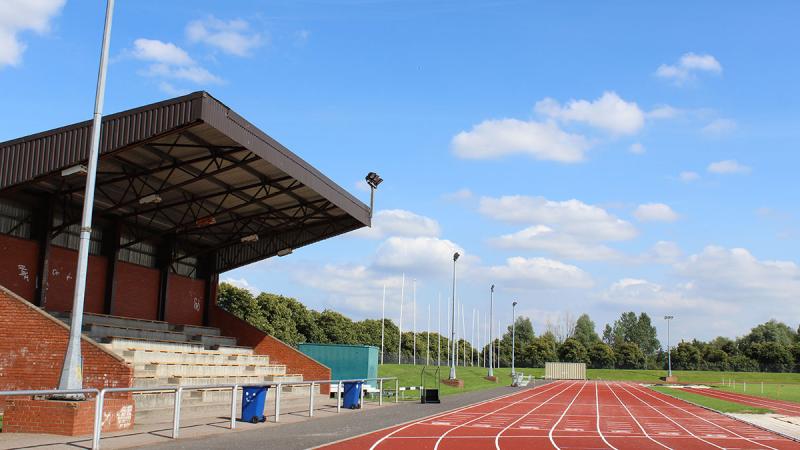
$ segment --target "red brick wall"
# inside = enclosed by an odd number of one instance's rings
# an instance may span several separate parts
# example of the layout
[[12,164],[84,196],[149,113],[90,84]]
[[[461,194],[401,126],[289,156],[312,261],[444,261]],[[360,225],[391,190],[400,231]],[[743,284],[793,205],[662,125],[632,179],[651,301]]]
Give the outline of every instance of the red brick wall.
[[116,271],[116,284],[113,315],[153,320],[157,320],[159,280],[159,270],[124,262],[117,262]]
[[[239,345],[253,347],[256,354],[269,355],[271,363],[282,364],[286,365],[288,374],[301,374],[305,380],[329,380],[331,376],[330,368],[305,355],[296,349],[265,333],[217,306],[213,304],[210,316],[211,326],[220,328],[222,335],[236,337]],[[330,385],[323,385],[319,387],[322,394],[329,394]]]
[[[41,389],[52,389],[57,388],[70,331],[66,325],[45,313],[30,303],[0,286],[0,390]],[[84,386],[88,388],[117,387],[128,387],[132,386],[133,368],[122,360],[84,337],[82,344]]]
[[[72,311],[74,288],[78,255],[77,251],[57,246],[52,246],[50,251],[49,268],[46,278],[46,298],[44,308],[50,311]],[[84,311],[100,314],[104,313],[104,304],[106,277],[107,259],[101,256],[90,255],[88,265],[87,280]]]
[[0,234],[0,280],[0,285],[5,286],[29,301],[33,301],[36,293],[36,278],[38,271],[38,245],[35,241],[17,238],[7,235]]
[[[41,433],[73,436],[90,435],[93,430],[95,401],[69,402],[42,400],[35,400],[25,397],[17,397],[6,400],[3,428],[3,433]],[[134,400],[130,399],[105,399],[103,405],[103,412],[102,431],[107,432],[126,430],[132,428],[135,408]]]
[[202,325],[205,291],[205,280],[201,279],[194,279],[170,273],[168,285],[166,313],[166,321],[170,323],[177,324]]

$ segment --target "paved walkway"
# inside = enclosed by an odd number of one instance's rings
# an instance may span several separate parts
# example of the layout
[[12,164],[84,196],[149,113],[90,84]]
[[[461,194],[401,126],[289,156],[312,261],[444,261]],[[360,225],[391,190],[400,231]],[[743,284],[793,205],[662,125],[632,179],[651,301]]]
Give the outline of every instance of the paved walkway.
[[[517,388],[497,387],[499,388],[444,397],[442,403],[422,405],[413,400],[396,404],[389,400],[384,400],[384,406],[379,407],[375,401],[367,401],[363,410],[343,410],[337,414],[334,400],[320,395],[315,401],[314,418],[308,418],[308,398],[282,402],[280,423],[274,423],[274,402],[269,402],[265,413],[269,415],[268,422],[255,425],[238,421],[236,431],[229,430],[229,417],[182,420],[179,440],[171,439],[172,423],[138,426],[132,431],[116,433],[104,433],[101,445],[103,449],[118,449],[134,447],[173,449],[263,448],[268,447],[283,450],[306,449],[439,413],[513,392]],[[48,435],[20,434],[0,434],[0,449],[91,449],[91,437],[78,438]]]

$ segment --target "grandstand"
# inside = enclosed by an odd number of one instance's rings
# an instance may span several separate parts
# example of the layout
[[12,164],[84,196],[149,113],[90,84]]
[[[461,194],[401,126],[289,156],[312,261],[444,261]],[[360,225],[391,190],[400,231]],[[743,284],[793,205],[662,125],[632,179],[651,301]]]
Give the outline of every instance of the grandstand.
[[[287,255],[295,249],[369,225],[370,209],[306,162],[207,93],[199,92],[107,116],[103,120],[84,318],[84,385],[88,387],[135,387],[330,378],[330,369],[226,312],[214,303],[220,273],[270,257]],[[72,297],[91,122],[88,121],[0,143],[0,287],[0,390],[56,388],[63,359]],[[135,404],[135,421],[157,420],[172,401],[153,392],[120,399],[118,409]],[[190,393],[184,407],[214,414],[214,406],[229,405],[230,393],[209,390]],[[5,409],[4,431],[26,431],[14,417],[36,400],[6,399],[0,406]],[[133,425],[127,421],[115,425],[118,430]]]

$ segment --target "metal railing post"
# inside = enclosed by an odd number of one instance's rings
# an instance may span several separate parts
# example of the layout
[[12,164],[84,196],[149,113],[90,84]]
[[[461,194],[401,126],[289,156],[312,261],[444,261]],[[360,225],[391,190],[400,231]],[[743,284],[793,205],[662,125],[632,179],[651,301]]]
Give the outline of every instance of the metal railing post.
[[281,383],[278,383],[276,388],[275,403],[275,421],[277,424],[280,420],[280,404],[281,392],[282,388],[281,387]]
[[309,394],[309,417],[313,417],[314,403],[314,388],[315,384],[313,381],[310,383]]
[[399,401],[399,379],[395,379],[395,403],[398,403]]
[[364,385],[365,381],[362,381],[361,383],[359,397],[359,408],[364,408]]
[[183,387],[178,387],[175,393],[173,425],[172,438],[176,440],[179,436],[180,418],[180,410],[182,397]]
[[343,389],[341,380],[338,382],[337,397],[337,412],[338,414],[341,410],[341,401],[342,389]]
[[235,429],[236,415],[236,396],[238,385],[234,385],[232,388],[232,394],[230,412],[230,428],[231,430]]
[[379,406],[382,406],[383,402],[383,378],[379,379]]
[[100,449],[100,440],[102,429],[102,415],[105,392],[105,388],[99,392],[96,399],[95,412],[93,430],[92,449],[96,450]]

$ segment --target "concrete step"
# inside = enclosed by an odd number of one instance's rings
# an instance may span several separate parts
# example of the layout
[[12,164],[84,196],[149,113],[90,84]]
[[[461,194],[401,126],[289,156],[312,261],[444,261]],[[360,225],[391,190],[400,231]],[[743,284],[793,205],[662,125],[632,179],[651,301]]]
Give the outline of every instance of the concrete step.
[[[170,331],[170,326],[167,322],[108,315],[89,313],[83,313],[83,325],[105,325],[115,327],[140,329],[158,331]],[[68,324],[71,318],[71,313],[57,312],[52,314]]]
[[125,337],[149,340],[170,341],[176,342],[189,341],[188,337],[182,333],[159,330],[155,330],[136,328],[128,328],[109,325],[97,324],[88,324],[83,327],[83,332],[96,340],[100,340],[107,337]]
[[141,366],[134,366],[134,377],[151,377],[155,378],[174,377],[214,377],[237,376],[253,376],[284,375],[286,370],[285,366],[281,365],[266,365],[262,366],[246,365],[222,364],[215,365],[209,364],[149,364]]
[[200,326],[192,325],[170,325],[169,328],[171,331],[180,332],[186,334],[190,336],[195,335],[208,335],[219,336],[221,331],[217,328]]
[[107,336],[100,341],[110,350],[121,354],[123,351],[136,350],[201,353],[236,355],[253,355],[253,349],[249,347],[235,346],[211,346],[207,347],[199,342],[163,341],[134,338],[119,336]]
[[213,335],[192,335],[189,340],[203,343],[206,347],[211,348],[218,346],[234,347],[238,344],[236,338],[232,337]]
[[198,386],[222,384],[250,384],[267,383],[272,381],[272,376],[243,375],[237,376],[218,376],[196,377],[139,377],[135,375],[133,381],[133,387],[154,388],[166,386]]
[[253,365],[262,366],[269,365],[269,357],[265,355],[227,354],[210,351],[194,352],[166,351],[138,350],[125,350],[121,353],[125,360],[135,365],[141,365],[155,363],[190,364],[230,364]]

